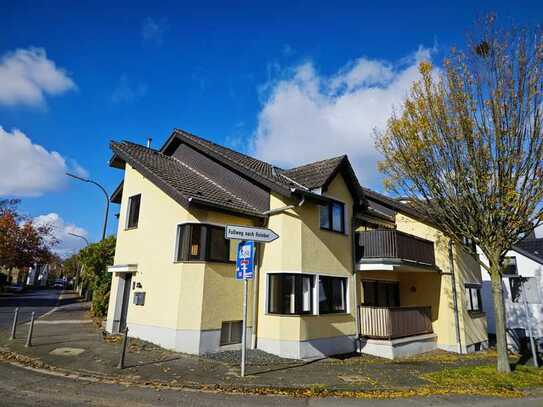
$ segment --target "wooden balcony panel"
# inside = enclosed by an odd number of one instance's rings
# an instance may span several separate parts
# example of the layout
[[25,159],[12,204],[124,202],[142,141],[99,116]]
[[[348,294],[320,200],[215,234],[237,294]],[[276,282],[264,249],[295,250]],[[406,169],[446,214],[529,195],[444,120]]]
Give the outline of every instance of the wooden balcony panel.
[[392,339],[432,333],[431,306],[393,307],[390,308],[384,307],[360,306],[361,335],[372,338],[387,339]]
[[380,229],[370,231],[358,232],[357,260],[380,259],[395,259],[399,260],[419,263],[432,266],[436,265],[435,264],[434,242],[430,241],[392,229]]

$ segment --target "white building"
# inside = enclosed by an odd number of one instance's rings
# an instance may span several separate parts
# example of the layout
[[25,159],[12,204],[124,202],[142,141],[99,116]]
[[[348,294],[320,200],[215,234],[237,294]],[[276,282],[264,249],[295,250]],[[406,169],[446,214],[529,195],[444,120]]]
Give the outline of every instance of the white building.
[[[528,322],[535,338],[543,338],[543,282],[542,278],[543,262],[543,238],[538,239],[527,239],[521,242],[507,253],[506,260],[508,269],[503,278],[503,284],[509,345],[513,348],[517,349],[517,338],[528,337]],[[490,277],[486,270],[482,269],[483,287],[482,291],[483,301],[483,308],[487,315],[488,329],[489,334],[495,334],[495,318]],[[526,297],[528,312],[523,301],[521,286],[523,287]]]

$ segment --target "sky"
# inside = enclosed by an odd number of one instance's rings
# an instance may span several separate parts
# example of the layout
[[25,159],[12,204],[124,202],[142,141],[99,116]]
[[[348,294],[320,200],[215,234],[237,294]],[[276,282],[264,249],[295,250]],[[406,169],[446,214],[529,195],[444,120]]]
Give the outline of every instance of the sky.
[[[438,67],[451,46],[461,46],[477,18],[494,10],[500,22],[533,25],[543,23],[543,1],[442,1],[426,2],[310,1],[136,2],[10,1],[0,0],[0,198],[21,198],[20,210],[37,221],[51,223],[60,242],[57,251],[65,257],[85,244],[68,233],[75,233],[97,242],[101,237],[105,199],[98,187],[65,177],[65,171],[93,179],[112,192],[122,178],[122,171],[108,167],[109,140],[128,140],[143,144],[152,136],[154,148],[159,148],[174,128],[180,128],[285,168],[347,153],[363,185],[382,191],[382,179],[375,166],[379,158],[374,146],[374,131],[382,129],[394,108],[396,112],[414,80],[418,78],[417,63],[430,60]],[[112,203],[107,233],[116,233],[118,206]]]

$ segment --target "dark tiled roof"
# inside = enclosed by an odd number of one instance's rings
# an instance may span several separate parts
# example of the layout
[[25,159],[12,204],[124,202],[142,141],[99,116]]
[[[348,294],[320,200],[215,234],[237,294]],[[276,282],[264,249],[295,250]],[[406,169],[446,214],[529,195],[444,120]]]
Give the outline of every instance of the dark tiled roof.
[[329,179],[336,171],[338,167],[346,157],[346,155],[310,163],[284,171],[284,175],[310,189],[314,189],[319,188],[326,184]]
[[197,170],[174,158],[163,154],[155,150],[134,143],[124,142],[111,142],[111,147],[114,152],[158,186],[174,199],[185,206],[193,202],[251,215],[262,216],[261,209],[254,207],[240,197],[234,194],[226,188]]
[[241,169],[246,175],[253,176],[257,182],[261,182],[270,187],[275,187],[287,191],[292,187],[297,186],[281,175],[284,170],[278,167],[228,148],[187,132],[182,130],[176,129],[174,132],[177,137],[213,157],[228,165],[234,169]]
[[543,263],[543,238],[538,238],[534,239],[526,239],[519,242],[514,247],[520,249],[525,252],[529,253],[538,259],[540,263]]

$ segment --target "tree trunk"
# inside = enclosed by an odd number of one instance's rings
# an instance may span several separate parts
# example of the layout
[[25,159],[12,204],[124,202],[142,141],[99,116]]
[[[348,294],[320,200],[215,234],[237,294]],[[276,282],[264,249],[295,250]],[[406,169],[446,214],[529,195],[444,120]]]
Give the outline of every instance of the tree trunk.
[[510,373],[511,371],[507,352],[506,331],[506,321],[505,310],[502,286],[502,279],[499,264],[490,264],[490,270],[495,318],[496,338],[497,360],[497,372]]

